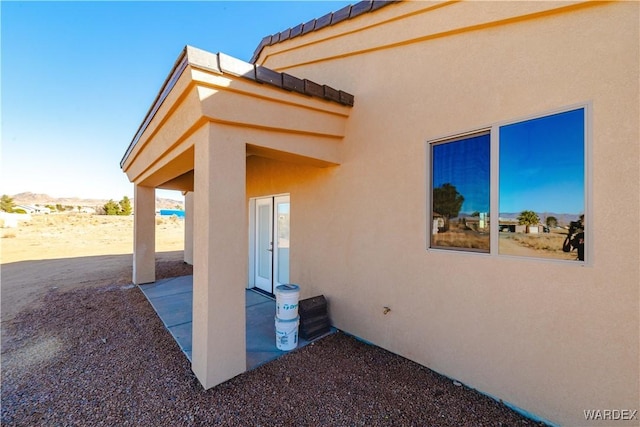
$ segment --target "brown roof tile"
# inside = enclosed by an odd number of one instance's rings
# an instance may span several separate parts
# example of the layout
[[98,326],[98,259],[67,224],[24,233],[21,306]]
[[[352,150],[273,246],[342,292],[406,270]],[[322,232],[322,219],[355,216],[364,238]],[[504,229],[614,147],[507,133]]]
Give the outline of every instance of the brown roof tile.
[[317,19],[316,18],[316,22],[315,29],[316,31],[320,29],[330,25],[333,13],[329,13],[325,15]]
[[304,86],[305,94],[324,98],[324,90],[323,86],[312,81],[305,79],[304,80]]
[[348,106],[353,106],[354,104],[354,96],[348,93],[341,90],[339,92],[340,99],[340,103],[341,103]]
[[376,0],[372,1],[372,7],[370,11],[374,11],[379,9],[385,6],[399,0]]
[[314,29],[316,24],[316,20],[314,19],[308,22],[303,25],[303,31],[302,33],[303,35],[315,30]]
[[260,42],[253,55],[250,62],[255,63],[264,47],[268,46],[293,38],[304,35],[355,17],[365,13],[372,12],[390,4],[401,0],[365,0],[352,5],[347,6],[335,12],[327,14],[317,19],[312,20],[271,36],[267,36]]
[[324,98],[339,103],[340,101],[339,91],[329,86],[325,85],[323,85],[324,91]]
[[[241,77],[261,83],[267,84],[290,91],[320,98],[342,104],[350,107],[354,105],[354,97],[348,93],[338,90],[326,85],[322,85],[306,79],[301,79],[286,73],[281,73],[265,67],[245,62],[241,60],[222,53],[218,53],[215,68],[210,64],[206,68],[221,74],[229,74]],[[202,66],[202,64],[196,63],[189,63],[195,66]],[[192,48],[191,52],[198,52]]]
[[256,74],[256,81],[263,83],[266,83],[282,88],[282,74],[262,66],[255,66]]
[[303,24],[299,24],[291,29],[290,36],[290,38],[293,38],[298,36],[302,34],[303,26]]
[[289,90],[304,94],[304,80],[300,79],[296,77],[286,73],[282,73],[283,85],[282,84],[283,89]]
[[350,18],[352,18],[359,15],[370,11],[372,7],[373,2],[369,1],[362,1],[358,3],[357,3],[352,6],[351,11]]
[[334,25],[345,20],[349,19],[352,7],[353,6],[349,5],[333,13],[331,24],[332,25]]
[[279,40],[282,41],[286,40],[290,38],[290,36],[291,28],[279,33]]

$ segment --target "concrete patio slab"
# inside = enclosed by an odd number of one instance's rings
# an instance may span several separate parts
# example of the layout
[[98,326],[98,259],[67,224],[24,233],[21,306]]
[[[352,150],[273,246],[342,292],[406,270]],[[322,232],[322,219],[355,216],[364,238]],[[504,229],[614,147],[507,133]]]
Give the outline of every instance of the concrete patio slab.
[[140,287],[148,298],[160,297],[170,295],[175,295],[181,293],[191,293],[192,295],[193,288],[192,284],[193,278],[192,276],[182,276],[180,277],[172,278],[160,280],[150,284],[140,285]]
[[[139,286],[164,324],[187,357],[191,362],[192,339],[193,275],[160,280],[156,282]],[[275,300],[261,293],[248,289],[246,293],[245,305],[246,315],[246,369],[250,370],[288,353],[277,349],[275,338]],[[310,341],[299,338],[298,343],[298,348],[308,345]],[[335,332],[333,328],[329,334]]]
[[[168,328],[170,332],[174,338],[179,344],[184,353],[190,353],[192,349],[192,322],[190,321],[184,323],[169,327]],[[190,361],[192,359],[189,357]]]
[[185,293],[187,292],[173,295],[165,295],[160,297],[156,297],[151,299],[153,305],[156,312],[161,313],[163,322],[169,327],[192,322],[192,293]]

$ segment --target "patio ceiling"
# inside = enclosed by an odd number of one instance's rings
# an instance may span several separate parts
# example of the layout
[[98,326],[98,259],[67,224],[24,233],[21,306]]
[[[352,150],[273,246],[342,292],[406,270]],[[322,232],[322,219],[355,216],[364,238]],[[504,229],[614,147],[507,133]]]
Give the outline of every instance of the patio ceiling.
[[120,165],[130,181],[143,186],[188,191],[193,190],[194,142],[196,135],[210,123],[221,125],[246,142],[246,154],[323,167],[340,164],[340,147],[349,113],[354,101],[352,95],[336,89],[241,61],[223,54],[213,54],[188,46],[183,51],[123,157]]

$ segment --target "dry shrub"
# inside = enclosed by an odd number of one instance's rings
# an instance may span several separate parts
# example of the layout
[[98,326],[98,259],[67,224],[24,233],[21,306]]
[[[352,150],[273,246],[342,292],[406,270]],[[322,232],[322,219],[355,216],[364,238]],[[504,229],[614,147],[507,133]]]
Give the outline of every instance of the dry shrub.
[[566,236],[567,235],[554,233],[534,234],[516,233],[507,235],[507,238],[516,241],[519,245],[537,250],[540,250],[550,252],[562,252],[563,243]]
[[11,231],[12,232],[5,232],[2,234],[2,238],[15,238],[17,236],[16,233]]
[[169,216],[157,216],[156,219],[156,225],[175,225],[180,223],[181,219],[176,215],[173,215]]
[[489,250],[490,239],[489,238],[489,234],[485,233],[478,233],[473,231],[467,230],[451,229],[451,230],[432,236],[432,242],[433,246],[463,248],[474,249]]

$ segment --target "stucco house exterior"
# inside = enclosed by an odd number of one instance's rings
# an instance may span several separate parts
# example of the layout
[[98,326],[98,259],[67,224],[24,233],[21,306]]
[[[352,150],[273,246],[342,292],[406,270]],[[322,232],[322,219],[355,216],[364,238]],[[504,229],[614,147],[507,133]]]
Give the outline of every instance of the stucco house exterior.
[[[640,2],[584,2],[364,1],[262,39],[250,63],[186,46],[123,157],[121,167],[135,187],[134,283],[154,282],[154,204],[156,187],[186,192],[186,261],[194,264],[193,337],[192,370],[206,389],[245,371],[244,292],[253,286],[271,294],[278,283],[299,283],[302,298],[325,294],[334,326],[430,368],[541,419],[559,425],[611,424],[613,413],[620,417],[616,425],[637,425],[640,396],[640,259],[639,42]],[[529,209],[541,220],[552,215],[560,221],[551,233],[500,233],[498,217]],[[609,419],[585,420],[587,410],[612,411]],[[542,240],[516,241],[512,235],[551,240],[548,247],[536,246]]]

